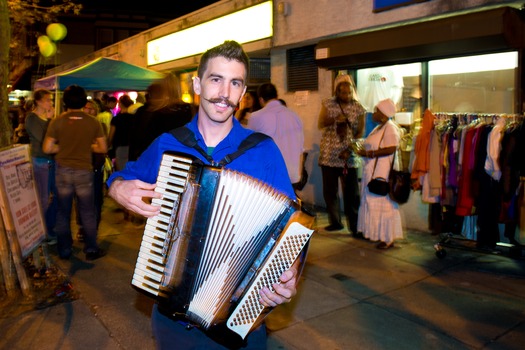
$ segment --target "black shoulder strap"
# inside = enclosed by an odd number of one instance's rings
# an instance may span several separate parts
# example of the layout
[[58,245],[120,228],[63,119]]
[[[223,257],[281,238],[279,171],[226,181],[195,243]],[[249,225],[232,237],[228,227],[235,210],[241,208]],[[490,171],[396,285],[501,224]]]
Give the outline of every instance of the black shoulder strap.
[[196,139],[193,132],[185,126],[184,126],[171,130],[170,133],[180,142],[184,145],[188,147],[196,149],[199,153],[205,157],[211,164],[214,164],[212,157],[205,152],[201,147],[199,147]]
[[219,163],[220,166],[223,166],[229,163],[241,155],[246,151],[251,148],[255,146],[259,143],[265,140],[271,138],[267,135],[259,132],[254,132],[244,139],[241,143],[236,151],[224,157]]
[[243,140],[236,151],[226,156],[218,163],[214,162],[211,156],[206,153],[202,148],[198,146],[197,141],[193,132],[186,127],[184,126],[171,130],[170,132],[178,141],[187,146],[195,149],[209,161],[213,165],[224,166],[232,161],[249,149],[255,146],[261,142],[271,137],[262,133],[256,132],[253,133]]

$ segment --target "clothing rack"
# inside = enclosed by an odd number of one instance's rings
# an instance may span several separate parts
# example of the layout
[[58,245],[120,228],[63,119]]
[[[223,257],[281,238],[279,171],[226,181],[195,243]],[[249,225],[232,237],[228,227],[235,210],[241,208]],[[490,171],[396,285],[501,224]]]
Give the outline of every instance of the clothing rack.
[[500,118],[504,118],[508,120],[508,122],[516,122],[521,123],[524,118],[523,114],[494,113],[467,113],[445,112],[436,112],[438,113],[433,113],[436,118],[434,122],[435,124],[440,122],[454,120],[454,119],[458,121],[459,125],[466,125],[470,124],[474,122],[480,122],[482,121],[489,124],[494,124],[496,120]]
[[[463,153],[463,145],[470,142],[462,138],[462,130],[469,130],[474,131],[479,126],[488,127],[491,129],[484,129],[484,137],[488,137],[487,133],[497,126],[501,129],[504,134],[516,131],[518,127],[522,127],[523,123],[524,115],[520,114],[499,113],[462,113],[438,112],[434,114],[434,129],[436,134],[440,139],[441,150],[448,156],[452,149],[457,146],[460,151],[456,149],[457,155],[456,161],[453,165],[452,162],[448,163],[449,158],[444,158],[442,162],[447,164],[442,166],[442,196],[436,204],[441,206],[442,218],[443,222],[452,221],[458,224],[453,231],[448,232],[439,243],[435,245],[436,253],[438,257],[442,258],[444,253],[442,246],[450,244],[454,241],[460,241],[463,246],[466,240],[474,241],[473,248],[483,247],[485,240],[487,231],[491,231],[492,226],[485,226],[487,215],[486,211],[499,197],[490,198],[489,204],[487,204],[487,198],[481,199],[481,197],[472,202],[474,210],[470,216],[470,211],[465,212],[460,199],[462,192],[472,184],[469,181],[465,182],[465,173],[461,171],[463,167],[472,167],[473,162],[469,161],[462,164],[461,160],[469,154]],[[479,181],[478,196],[485,195],[485,198],[488,190],[492,183],[486,181],[501,181],[492,179],[481,181],[475,173],[467,173],[473,176],[472,181]],[[450,186],[449,179],[449,172],[452,166],[457,166],[456,172],[457,176],[457,182],[455,186]],[[481,163],[476,159],[476,170],[482,169],[477,164],[485,164],[484,157],[489,158],[482,153],[487,151],[482,147],[474,152],[479,152]],[[522,245],[511,242],[512,244],[497,242],[498,247],[502,244],[507,245],[513,249],[516,255],[516,249],[521,253]],[[455,190],[454,204],[451,204],[449,195]],[[452,146],[448,141],[455,141],[451,138],[455,138],[456,146]],[[483,204],[484,214],[481,214],[481,204]],[[489,179],[493,175],[485,176],[484,179]],[[503,142],[503,133],[499,142]],[[476,135],[481,138],[481,131]],[[454,134],[446,134],[454,130]],[[462,209],[458,212],[454,212],[458,208]],[[512,237],[507,235],[505,231],[505,237]],[[499,212],[499,208],[494,212]],[[445,218],[445,214],[450,216]],[[451,215],[452,210],[455,214]],[[462,182],[460,180],[463,175]],[[479,207],[475,206],[479,203]],[[505,226],[509,222],[505,222]],[[508,232],[512,233],[512,229]]]

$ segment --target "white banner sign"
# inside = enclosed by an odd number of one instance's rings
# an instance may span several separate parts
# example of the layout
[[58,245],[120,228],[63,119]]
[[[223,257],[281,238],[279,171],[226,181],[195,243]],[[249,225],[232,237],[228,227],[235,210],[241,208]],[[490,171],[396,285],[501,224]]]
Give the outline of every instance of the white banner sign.
[[36,187],[34,183],[33,174],[28,145],[21,145],[6,149],[0,152],[0,179],[2,198],[0,204],[5,226],[7,231],[15,234],[7,234],[11,238],[16,237],[21,251],[20,252],[24,258],[44,240],[45,236],[45,227],[43,217],[38,199]]

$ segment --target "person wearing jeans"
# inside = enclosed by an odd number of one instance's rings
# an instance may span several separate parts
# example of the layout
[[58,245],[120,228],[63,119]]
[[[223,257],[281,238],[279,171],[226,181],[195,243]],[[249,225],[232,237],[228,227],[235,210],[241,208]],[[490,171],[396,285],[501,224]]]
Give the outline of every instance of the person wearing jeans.
[[64,90],[63,99],[67,110],[49,124],[43,146],[44,153],[55,154],[55,159],[57,163],[56,178],[58,193],[58,211],[56,227],[58,253],[60,258],[68,260],[72,253],[71,215],[73,199],[76,195],[78,208],[85,234],[84,241],[84,252],[87,260],[97,259],[105,255],[104,251],[97,246],[97,215],[94,202],[92,153],[107,153],[107,142],[100,122],[95,118],[82,110],[88,100],[85,90],[77,85],[71,85]]
[[43,216],[44,214],[48,245],[56,243],[56,237],[54,230],[57,208],[55,178],[55,163],[53,155],[46,154],[42,149],[44,138],[49,124],[54,115],[53,100],[53,92],[43,89],[36,89],[33,94],[34,103],[25,120],[25,128],[28,134],[31,147],[31,155],[34,177]]
[[58,212],[55,230],[57,234],[58,243],[57,247],[61,258],[67,258],[71,255],[73,242],[70,224],[74,196],[77,201],[77,208],[81,219],[84,235],[84,249],[86,256],[90,256],[89,252],[97,252],[99,249],[97,243],[97,219],[95,207],[93,184],[93,172],[90,170],[63,167],[59,165],[56,171],[56,180],[58,192]]

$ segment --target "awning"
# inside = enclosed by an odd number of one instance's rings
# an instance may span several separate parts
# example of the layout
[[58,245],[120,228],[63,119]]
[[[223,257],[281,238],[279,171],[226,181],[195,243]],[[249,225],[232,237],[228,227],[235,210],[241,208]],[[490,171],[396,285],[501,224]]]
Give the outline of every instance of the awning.
[[390,64],[395,63],[406,63],[430,59],[477,54],[499,51],[506,51],[525,47],[523,17],[522,11],[509,7],[504,7],[495,9],[415,23],[380,30],[320,41],[316,48],[316,61],[318,66],[331,69],[335,69],[339,67],[359,67]]
[[63,90],[68,86],[74,84],[81,85],[85,90],[102,91],[133,90],[140,91],[144,91],[152,83],[165,77],[164,73],[151,70],[134,65],[121,61],[108,58],[98,58],[78,68],[40,79],[35,82],[35,89],[42,88],[50,90]]

